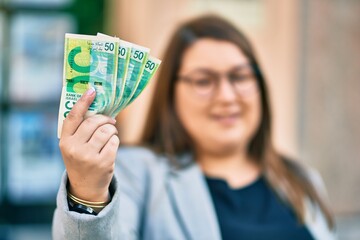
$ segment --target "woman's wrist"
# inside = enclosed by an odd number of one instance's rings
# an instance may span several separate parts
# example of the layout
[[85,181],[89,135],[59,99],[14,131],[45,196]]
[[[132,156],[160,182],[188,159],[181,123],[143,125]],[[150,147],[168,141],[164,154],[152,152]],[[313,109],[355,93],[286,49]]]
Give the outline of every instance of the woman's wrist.
[[85,200],[74,195],[68,191],[67,194],[69,209],[71,211],[72,211],[94,215],[96,215],[111,202],[111,197],[109,192],[108,190],[106,201],[91,201]]
[[112,199],[111,198],[108,187],[99,189],[100,188],[96,188],[85,186],[87,187],[76,186],[76,187],[72,184],[71,184],[69,180],[68,184],[67,189],[70,194],[86,202],[86,201],[91,202],[108,202]]
[[96,216],[101,210],[99,211],[94,211],[96,210],[92,208],[75,202],[69,198],[68,199],[68,206],[70,211],[74,211],[75,212],[87,214],[94,215]]

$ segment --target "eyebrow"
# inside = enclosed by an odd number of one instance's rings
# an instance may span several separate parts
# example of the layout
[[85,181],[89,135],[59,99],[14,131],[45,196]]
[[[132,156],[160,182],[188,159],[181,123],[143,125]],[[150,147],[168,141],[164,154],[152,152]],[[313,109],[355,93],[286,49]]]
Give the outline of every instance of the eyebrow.
[[[232,72],[238,70],[245,69],[243,68],[251,67],[251,64],[249,63],[246,63],[242,64],[236,65],[232,67],[227,71],[225,72]],[[212,73],[216,72],[214,71],[213,70],[209,68],[199,67],[200,68],[196,68],[192,70],[186,74],[184,75],[186,75],[196,72]]]

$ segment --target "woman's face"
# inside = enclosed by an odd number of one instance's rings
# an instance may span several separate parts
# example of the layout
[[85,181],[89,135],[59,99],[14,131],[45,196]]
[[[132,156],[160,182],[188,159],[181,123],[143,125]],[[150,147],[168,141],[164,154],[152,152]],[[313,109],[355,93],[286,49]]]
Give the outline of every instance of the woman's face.
[[185,52],[183,56],[179,72],[179,79],[176,84],[175,89],[175,109],[180,120],[186,130],[194,142],[197,150],[211,152],[217,154],[227,153],[236,150],[246,151],[247,145],[255,133],[259,125],[261,116],[261,109],[260,96],[255,78],[249,65],[248,59],[235,44],[225,41],[216,40],[209,38],[204,38],[198,40],[189,47]]

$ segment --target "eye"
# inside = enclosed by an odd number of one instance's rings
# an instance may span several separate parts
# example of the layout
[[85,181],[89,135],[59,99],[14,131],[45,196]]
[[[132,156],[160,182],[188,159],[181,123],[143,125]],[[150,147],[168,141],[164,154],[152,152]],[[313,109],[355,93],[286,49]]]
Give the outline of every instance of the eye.
[[249,77],[249,75],[246,75],[241,73],[237,73],[235,74],[231,74],[229,75],[229,79],[233,82],[241,82],[247,80]]
[[253,74],[250,70],[244,69],[240,69],[242,70],[239,70],[229,74],[229,79],[231,82],[238,83],[244,82],[253,78]]
[[200,77],[202,78],[198,77],[200,78],[195,78],[193,82],[196,87],[207,87],[211,86],[213,81],[212,80],[211,78],[207,77]]

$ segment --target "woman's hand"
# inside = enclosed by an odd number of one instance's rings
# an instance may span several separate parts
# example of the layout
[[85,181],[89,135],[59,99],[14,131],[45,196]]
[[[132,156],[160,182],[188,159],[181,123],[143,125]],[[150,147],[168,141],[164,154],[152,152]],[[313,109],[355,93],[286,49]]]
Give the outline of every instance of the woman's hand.
[[95,98],[96,93],[94,89],[90,89],[84,94],[74,106],[64,121],[59,145],[68,175],[69,181],[69,189],[70,193],[77,197],[87,201],[98,202],[108,201],[109,195],[108,189],[113,175],[116,155],[119,144],[118,132],[115,126],[115,120],[109,117],[102,115],[95,115],[85,119],[85,114]]

